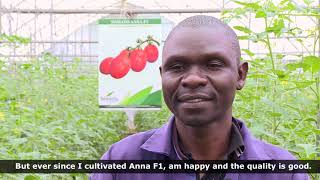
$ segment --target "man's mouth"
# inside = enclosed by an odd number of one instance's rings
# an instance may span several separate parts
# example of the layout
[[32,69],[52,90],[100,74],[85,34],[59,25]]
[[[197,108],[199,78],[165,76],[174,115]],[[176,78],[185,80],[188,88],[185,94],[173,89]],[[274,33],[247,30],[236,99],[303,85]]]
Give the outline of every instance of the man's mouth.
[[178,101],[188,103],[196,103],[205,101],[209,101],[213,99],[213,98],[207,95],[203,94],[184,94],[178,97]]

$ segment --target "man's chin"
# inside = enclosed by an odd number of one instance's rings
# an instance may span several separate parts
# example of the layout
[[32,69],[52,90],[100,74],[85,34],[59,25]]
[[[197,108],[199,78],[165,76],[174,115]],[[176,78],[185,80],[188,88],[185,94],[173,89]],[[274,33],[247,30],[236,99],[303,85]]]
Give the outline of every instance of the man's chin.
[[204,117],[206,116],[200,115],[185,115],[177,117],[178,119],[178,121],[186,126],[195,127],[202,127],[209,126],[207,125],[211,123],[215,120],[213,119],[208,119],[208,116]]

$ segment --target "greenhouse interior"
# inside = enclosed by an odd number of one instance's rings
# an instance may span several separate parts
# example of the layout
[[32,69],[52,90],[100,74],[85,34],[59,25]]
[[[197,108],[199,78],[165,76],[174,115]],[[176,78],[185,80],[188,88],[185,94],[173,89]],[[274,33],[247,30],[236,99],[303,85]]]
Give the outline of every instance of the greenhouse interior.
[[[161,127],[166,124],[172,115],[163,98],[159,69],[162,61],[163,46],[169,34],[177,24],[189,17],[199,15],[213,16],[226,24],[237,34],[241,52],[241,60],[249,63],[249,69],[245,84],[241,91],[237,91],[232,106],[232,115],[242,120],[256,138],[287,150],[299,160],[320,160],[320,1],[312,0],[221,0],[217,1],[203,0],[181,0],[177,1],[161,0],[106,0],[0,0],[0,121],[0,159],[5,160],[99,160],[111,145],[133,134]],[[106,68],[102,64],[107,62],[107,56],[114,61],[126,50],[131,52],[145,48],[157,53],[155,57],[151,57],[141,65],[132,65],[123,72]],[[5,173],[0,174],[0,179],[89,179],[90,173]],[[320,179],[320,175],[316,173],[309,173],[310,179]]]

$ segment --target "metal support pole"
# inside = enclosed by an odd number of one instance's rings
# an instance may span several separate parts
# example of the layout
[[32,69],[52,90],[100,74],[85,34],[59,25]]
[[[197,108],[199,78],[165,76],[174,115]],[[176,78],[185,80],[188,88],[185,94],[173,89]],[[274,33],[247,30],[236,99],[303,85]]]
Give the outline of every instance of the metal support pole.
[[[54,14],[50,13],[50,21],[49,19],[50,23],[50,41],[53,41],[53,15]],[[51,10],[53,10],[53,0],[51,0]],[[53,44],[50,44],[50,49],[53,49]]]
[[133,131],[137,128],[136,127],[134,123],[134,119],[137,112],[138,111],[133,109],[131,110],[127,110],[126,108],[125,112],[128,118],[127,121],[127,125],[129,129],[129,131]]
[[[32,39],[36,41],[37,39],[37,18],[38,14],[36,12],[34,15],[34,29],[33,33],[34,31],[33,37]],[[37,50],[37,45],[35,44],[33,44],[33,51],[32,53],[36,54]],[[34,7],[36,11],[37,9],[37,0],[34,0]]]
[[0,0],[0,34],[2,34],[2,0]]

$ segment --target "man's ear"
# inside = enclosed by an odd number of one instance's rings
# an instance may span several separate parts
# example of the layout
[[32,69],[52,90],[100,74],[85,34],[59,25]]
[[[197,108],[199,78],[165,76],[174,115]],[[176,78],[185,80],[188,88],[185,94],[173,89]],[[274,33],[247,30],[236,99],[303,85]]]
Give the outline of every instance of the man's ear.
[[236,86],[237,90],[241,90],[244,86],[248,71],[248,63],[246,62],[240,62],[239,66],[238,67],[238,77],[237,88]]

